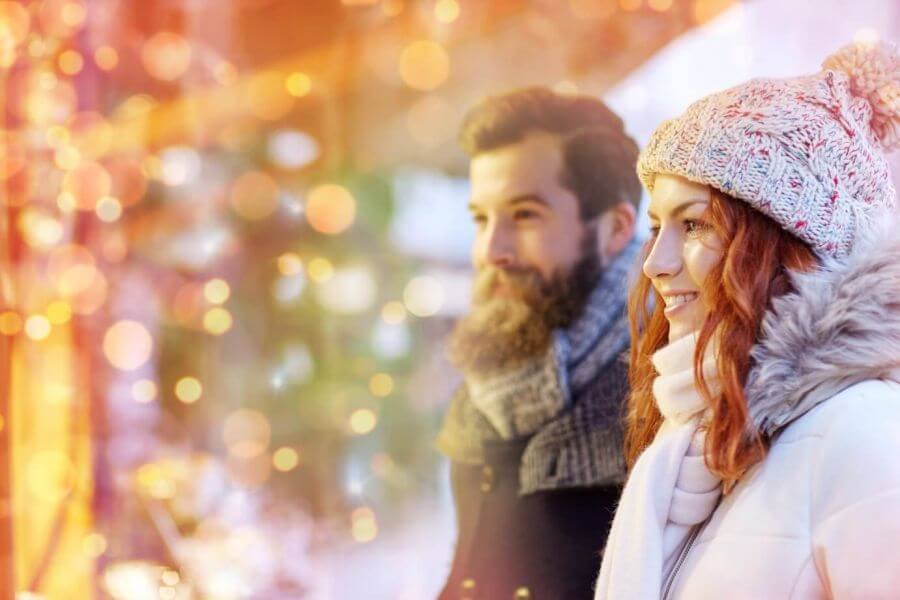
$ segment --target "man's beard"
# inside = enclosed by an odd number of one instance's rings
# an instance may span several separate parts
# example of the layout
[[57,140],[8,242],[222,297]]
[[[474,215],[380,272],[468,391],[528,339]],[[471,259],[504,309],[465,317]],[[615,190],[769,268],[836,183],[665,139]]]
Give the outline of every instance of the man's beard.
[[[472,311],[457,323],[449,339],[449,356],[452,363],[464,373],[492,374],[514,369],[537,357],[544,355],[550,346],[554,329],[568,327],[581,312],[601,273],[600,261],[596,248],[595,236],[586,234],[580,258],[571,269],[555,271],[548,280],[533,268],[506,269],[490,266],[477,272],[473,294]],[[500,296],[494,295],[498,285],[506,292]]]

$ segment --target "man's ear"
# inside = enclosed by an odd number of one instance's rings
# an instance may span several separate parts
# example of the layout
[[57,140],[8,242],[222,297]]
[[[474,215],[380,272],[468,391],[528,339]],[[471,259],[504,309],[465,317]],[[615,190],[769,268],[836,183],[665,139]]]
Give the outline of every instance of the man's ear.
[[634,236],[636,220],[636,211],[633,205],[627,202],[619,202],[600,215],[597,219],[598,239],[598,252],[603,266],[607,265],[621,252]]

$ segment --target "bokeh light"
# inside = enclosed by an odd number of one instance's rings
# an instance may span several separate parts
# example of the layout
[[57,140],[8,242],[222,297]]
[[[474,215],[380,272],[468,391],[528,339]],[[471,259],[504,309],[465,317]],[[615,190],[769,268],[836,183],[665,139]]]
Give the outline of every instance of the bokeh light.
[[199,154],[195,149],[184,146],[173,146],[162,151],[159,156],[161,163],[161,179],[166,185],[177,186],[188,184],[192,182],[200,175],[202,168],[202,160]]
[[146,404],[154,401],[158,395],[158,386],[153,380],[147,379],[140,379],[132,384],[131,389],[132,396],[136,402]]
[[349,421],[350,430],[355,434],[362,435],[369,433],[374,430],[377,424],[377,416],[373,410],[366,408],[361,408],[353,411],[350,416]]
[[95,213],[100,220],[107,223],[111,223],[117,221],[121,216],[123,211],[121,202],[117,198],[110,196],[106,196],[98,200],[95,209]]
[[280,447],[273,454],[273,465],[277,471],[287,472],[296,468],[299,463],[299,454],[295,449],[288,447]]
[[370,270],[362,265],[338,269],[330,279],[320,285],[316,290],[316,297],[321,305],[332,312],[345,315],[356,314],[366,311],[374,303],[377,291],[376,282]]
[[377,397],[385,397],[390,395],[394,389],[394,380],[388,373],[377,373],[371,377],[369,383],[369,389],[372,394]]
[[[77,94],[75,88],[70,83],[63,81],[57,81],[45,78],[34,82],[31,86],[24,99],[24,117],[34,125],[40,127],[48,127],[53,124],[62,124],[72,116],[77,106]],[[53,84],[49,89],[44,89],[41,84],[45,81]]]
[[290,74],[285,81],[285,88],[292,96],[301,97],[308,95],[312,88],[312,79],[306,74],[302,72],[296,72]]
[[321,257],[315,257],[309,261],[307,268],[307,272],[311,280],[317,283],[325,283],[334,276],[334,268],[332,264],[328,259]]
[[34,248],[43,249],[48,249],[56,245],[62,240],[64,233],[63,225],[60,220],[40,209],[32,207],[27,207],[19,214],[18,223],[18,228],[26,244]]
[[276,132],[271,135],[268,142],[268,155],[274,164],[285,169],[297,169],[310,164],[318,158],[320,151],[318,143],[310,135],[298,130],[285,129]]
[[440,282],[432,276],[419,276],[414,278],[406,285],[403,295],[405,305],[409,312],[420,317],[429,317],[437,314],[443,305],[444,299],[444,289]]
[[84,65],[84,60],[82,56],[79,52],[70,49],[62,52],[59,56],[57,60],[58,65],[61,72],[67,75],[75,75],[83,69]]
[[149,361],[152,354],[154,345],[152,336],[145,326],[139,322],[132,320],[120,320],[107,329],[103,341],[103,352],[110,364],[118,369],[126,371],[132,371],[141,367]]
[[43,315],[31,315],[25,320],[24,329],[26,336],[35,341],[42,341],[49,337],[52,331],[52,326],[48,318]]
[[439,22],[448,24],[457,20],[460,14],[460,6],[458,0],[436,0],[434,7],[434,11],[435,17]]
[[203,288],[204,296],[209,303],[216,304],[224,304],[229,298],[231,294],[231,290],[229,284],[224,280],[220,278],[215,278],[206,282]]
[[230,414],[224,421],[223,430],[223,440],[229,453],[238,458],[246,459],[255,457],[263,453],[267,450],[271,437],[271,426],[265,415],[258,411],[247,409],[240,409]]
[[118,53],[113,47],[107,46],[101,46],[94,51],[94,61],[101,70],[107,71],[111,71],[118,65],[119,61]]
[[258,221],[269,217],[276,209],[278,205],[278,185],[272,177],[260,171],[249,171],[238,177],[232,185],[231,194],[231,204],[236,213],[243,218],[250,221]]
[[141,57],[144,67],[151,76],[162,81],[173,81],[185,74],[191,64],[192,50],[188,41],[176,33],[163,31],[154,35],[145,42],[142,49]]
[[13,44],[20,44],[24,42],[29,32],[31,19],[29,13],[21,3],[13,1],[0,2],[0,31],[4,35],[8,36]]
[[395,325],[403,322],[406,318],[407,312],[405,307],[402,302],[396,301],[392,301],[385,304],[382,308],[381,316],[384,322],[388,324]]
[[215,307],[206,312],[203,319],[203,326],[206,331],[214,335],[223,335],[231,329],[233,324],[233,318],[231,314],[228,310],[221,307]]
[[342,186],[335,184],[321,184],[310,191],[307,198],[306,211],[306,217],[311,227],[321,233],[333,235],[341,233],[348,229],[353,223],[356,215],[356,201],[350,192]]
[[191,404],[197,402],[201,397],[203,393],[203,387],[201,383],[197,378],[190,376],[181,377],[176,383],[175,388],[175,395],[180,401],[186,404]]
[[299,255],[293,252],[287,252],[280,255],[277,259],[277,267],[279,272],[283,275],[295,275],[303,272],[303,262]]
[[83,290],[90,284],[93,275],[96,270],[94,256],[86,247],[76,244],[70,244],[54,249],[49,255],[47,265],[47,274],[50,280],[55,282],[58,290],[64,295],[74,295]]
[[376,516],[373,510],[367,507],[361,507],[354,510],[351,517],[351,529],[353,538],[360,543],[366,543],[376,539],[378,532],[378,528]]
[[62,325],[70,321],[72,317],[72,307],[66,300],[58,300],[49,304],[45,312],[47,317],[51,324],[56,325]]
[[450,70],[450,59],[444,47],[435,41],[427,40],[420,40],[411,43],[402,51],[399,62],[399,69],[401,77],[406,84],[415,90],[430,91],[438,88],[448,79]]

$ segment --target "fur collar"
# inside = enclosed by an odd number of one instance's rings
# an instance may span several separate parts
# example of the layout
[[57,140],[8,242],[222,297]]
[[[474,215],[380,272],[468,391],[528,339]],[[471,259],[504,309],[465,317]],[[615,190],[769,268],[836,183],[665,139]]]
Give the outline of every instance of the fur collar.
[[826,260],[822,267],[812,272],[792,275],[797,291],[776,300],[763,320],[760,341],[750,353],[755,362],[748,377],[746,391],[751,422],[766,436],[771,436],[819,404],[851,385],[869,379],[900,379],[900,237],[896,230],[900,220],[895,220],[894,226],[885,226],[883,231],[858,244],[853,253],[845,258]]

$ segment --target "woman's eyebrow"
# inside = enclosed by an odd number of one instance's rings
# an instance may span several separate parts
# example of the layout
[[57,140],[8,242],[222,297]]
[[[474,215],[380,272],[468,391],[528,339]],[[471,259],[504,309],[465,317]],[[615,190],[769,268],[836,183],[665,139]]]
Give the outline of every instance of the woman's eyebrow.
[[[699,203],[707,203],[708,200],[700,198],[689,200],[681,204],[671,211],[672,218],[678,216],[691,205]],[[648,210],[647,213],[649,218],[654,219],[659,219],[652,211]]]

